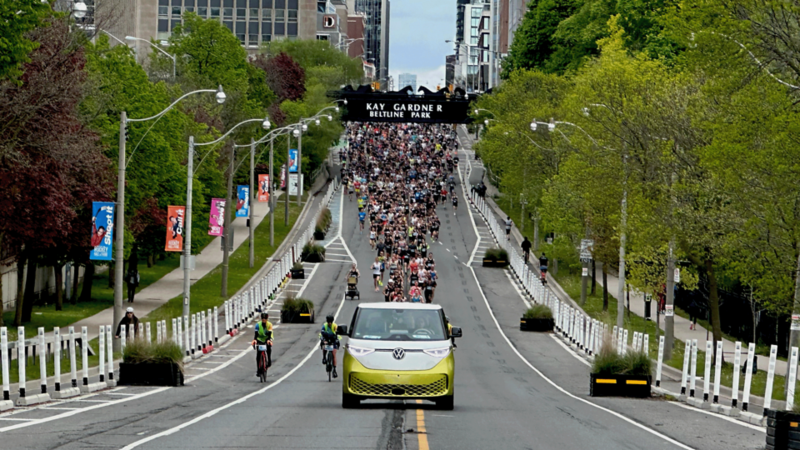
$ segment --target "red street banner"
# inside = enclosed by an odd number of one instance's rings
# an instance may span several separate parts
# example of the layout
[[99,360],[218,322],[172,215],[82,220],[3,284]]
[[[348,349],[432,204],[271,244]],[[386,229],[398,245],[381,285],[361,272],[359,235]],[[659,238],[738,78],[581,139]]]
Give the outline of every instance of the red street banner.
[[269,174],[258,174],[258,202],[269,202]]
[[168,218],[165,251],[179,252],[183,250],[183,236],[185,208],[184,206],[168,206]]

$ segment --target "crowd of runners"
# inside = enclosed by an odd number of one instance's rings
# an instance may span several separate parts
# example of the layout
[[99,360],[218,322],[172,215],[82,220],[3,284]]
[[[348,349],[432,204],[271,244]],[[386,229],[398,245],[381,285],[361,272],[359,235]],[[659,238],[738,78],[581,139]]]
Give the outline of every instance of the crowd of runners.
[[[346,187],[350,202],[355,198],[358,204],[359,232],[367,234],[371,248],[377,253],[370,267],[375,291],[383,290],[385,301],[404,302],[433,302],[438,279],[434,257],[429,245],[438,240],[440,223],[436,208],[442,204],[445,211],[451,203],[454,214],[458,206],[458,197],[455,193],[458,143],[453,129],[448,125],[351,123],[346,129],[347,149],[340,154],[343,163],[342,182]],[[354,264],[350,274],[360,274]]]

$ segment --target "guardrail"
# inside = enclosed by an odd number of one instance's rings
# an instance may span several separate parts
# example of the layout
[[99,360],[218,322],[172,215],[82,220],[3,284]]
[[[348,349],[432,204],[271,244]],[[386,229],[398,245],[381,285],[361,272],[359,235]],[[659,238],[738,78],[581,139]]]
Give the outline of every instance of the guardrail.
[[[471,167],[468,162],[465,181],[468,197],[487,225],[496,244],[508,252],[511,271],[531,300],[535,303],[547,305],[553,313],[556,331],[590,359],[599,353],[605,339],[620,354],[626,354],[629,350],[650,353],[648,334],[635,331],[631,333],[626,329],[613,326],[610,330],[608,325],[590,317],[582,311],[559,299],[544,282],[537,271],[530,270],[522,256],[505,238],[504,224],[500,224],[483,198],[473,191],[469,178]],[[749,409],[756,343],[749,343],[747,348],[745,381],[741,399],[741,411],[739,411],[739,388],[742,365],[742,342],[735,342],[731,406],[719,404],[724,346],[723,341],[706,341],[703,380],[703,398],[696,397],[698,343],[696,339],[686,341],[683,364],[681,372],[681,390],[679,399],[695,406],[733,416],[738,416]],[[751,414],[746,419],[753,424],[765,424],[767,411],[772,405],[772,400],[777,351],[777,344],[770,347],[763,415]],[[790,350],[789,373],[785,409],[791,411],[793,407],[797,376],[798,348],[793,346]],[[656,388],[661,387],[665,337],[660,335],[658,344],[655,383]],[[713,386],[711,386],[711,364],[715,366]]]
[[[16,359],[19,382],[19,397],[16,402],[17,407],[50,401],[52,392],[54,398],[66,398],[116,385],[112,345],[114,337],[112,325],[100,326],[99,341],[99,365],[96,382],[90,382],[89,355],[95,353],[89,349],[87,327],[82,327],[79,336],[73,326],[68,328],[68,334],[62,335],[59,328],[54,328],[52,335],[46,335],[43,327],[38,328],[38,337],[25,340],[25,327],[18,327],[18,341],[8,343],[8,328],[0,326],[0,372],[2,376],[3,397],[0,401],[0,412],[12,408],[10,375],[12,364],[12,353],[16,353]],[[220,339],[219,328],[219,307],[190,315],[171,319],[171,330],[167,320],[157,321],[154,327],[148,322],[121,328],[120,337],[123,349],[132,339],[146,339],[152,342],[152,331],[156,332],[156,342],[164,342],[171,339],[185,351],[186,356],[194,358],[212,351]],[[292,265],[300,259],[303,246],[312,240],[315,223],[313,219],[308,227],[288,251],[284,253],[268,273],[261,278],[249,289],[225,301],[221,308],[224,313],[225,333],[232,336],[266,306],[267,302],[290,280]],[[41,393],[33,395],[27,392],[27,361],[35,361],[38,353],[39,359],[38,366],[40,373]],[[317,213],[328,206],[340,183],[335,178],[328,186]],[[61,383],[61,363],[68,358],[70,370],[70,387],[64,387]],[[48,363],[54,365],[53,390],[48,391]],[[77,368],[78,351],[81,358],[81,382],[79,387]]]

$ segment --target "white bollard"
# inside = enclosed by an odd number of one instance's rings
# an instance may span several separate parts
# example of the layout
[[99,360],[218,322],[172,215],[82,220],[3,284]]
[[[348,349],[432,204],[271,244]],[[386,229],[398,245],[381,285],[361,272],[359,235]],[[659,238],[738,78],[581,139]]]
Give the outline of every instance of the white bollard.
[[104,325],[99,328],[98,340],[99,354],[99,382],[105,382],[105,327]]
[[183,325],[185,336],[185,343],[186,357],[190,356],[193,351],[192,343],[191,342],[190,335],[189,316],[183,316]]
[[127,334],[127,330],[131,329],[131,328],[130,324],[128,327],[122,326],[120,328],[120,336],[121,350],[123,353],[125,348],[128,340]]
[[191,337],[191,353],[192,357],[194,357],[196,342],[196,314],[192,314],[191,319],[191,333],[190,331]]
[[588,344],[587,349],[589,354],[592,355],[595,349],[595,340],[597,329],[597,321],[594,319],[592,319],[590,325]]
[[764,404],[764,415],[766,415],[767,410],[771,407],[772,393],[774,381],[775,367],[776,363],[777,351],[777,345],[771,345],[770,351],[770,355],[767,378],[767,382],[765,391]]
[[39,357],[40,381],[41,391],[42,395],[47,393],[47,380],[46,357],[46,346],[45,331],[44,327],[38,327],[38,340],[40,348]]
[[[144,323],[140,322],[138,326],[138,334],[136,334],[135,338],[139,339],[143,339],[147,338],[149,342],[149,331],[146,336],[145,333],[145,327]],[[148,325],[149,327],[149,322]]]
[[705,403],[709,401],[709,397],[711,369],[711,364],[713,356],[713,345],[711,341],[706,341],[704,372],[704,378],[703,382],[704,388],[703,402]]
[[737,408],[739,388],[740,375],[741,351],[741,342],[736,340],[735,344],[734,365],[733,371],[732,394],[732,408]]
[[226,334],[230,334],[229,309],[229,301],[225,301],[223,304],[223,310],[225,318],[225,332]]
[[212,309],[208,309],[207,312],[208,323],[207,336],[207,342],[209,347],[213,347],[213,342],[214,344],[213,337],[214,333],[213,332],[213,324],[216,319],[212,314]]
[[643,339],[642,350],[645,354],[649,356],[649,334],[644,334]]
[[697,352],[698,351],[697,344],[697,340],[693,338],[691,345],[691,364],[690,371],[691,369],[690,378],[690,398],[695,398],[696,378],[696,374]]
[[171,319],[172,331],[172,339],[175,343],[180,345],[179,338],[180,334],[178,328],[178,322],[175,317]]
[[20,398],[24,398],[26,395],[26,369],[25,346],[25,331],[24,327],[18,327],[17,359],[18,363],[19,389]]
[[639,333],[636,331],[633,332],[632,345],[632,351],[634,351],[634,352],[638,351],[639,343]]
[[152,343],[151,323],[149,322],[148,321],[145,325],[146,331],[146,340],[148,343]]
[[219,334],[218,317],[219,319],[218,311],[218,307],[215,306],[213,309],[213,313],[214,321],[213,319],[214,335],[214,343],[217,344],[219,340]]
[[713,399],[712,404],[719,404],[719,398],[721,379],[722,366],[723,346],[723,341],[717,341],[716,350],[715,373],[714,380],[713,395]]
[[[61,389],[61,346],[62,342],[59,327],[55,327],[53,331],[54,335],[54,381],[54,388],[55,392],[59,392]],[[4,347],[0,346],[0,351],[5,351]]]
[[114,365],[113,344],[112,325],[106,325],[106,336],[107,356],[108,374],[107,383],[109,387],[116,386],[116,381],[114,377]]
[[82,339],[81,343],[82,365],[82,370],[83,386],[88,386],[89,369],[88,356],[88,329],[84,325],[81,329],[81,337]]
[[657,360],[656,375],[655,386],[660,388],[661,381],[662,369],[664,349],[665,342],[664,340],[664,336],[660,336],[659,339],[658,357]]
[[0,400],[0,411],[4,411],[13,407],[13,404],[10,399],[10,380],[8,352],[8,333],[6,327],[0,327],[0,370],[2,373],[2,387],[3,391],[2,400]]
[[133,343],[135,339],[137,330],[136,331],[136,327],[132,324],[128,324],[127,327],[127,340],[131,343]]
[[755,343],[748,343],[748,352],[746,365],[745,380],[745,384],[743,392],[742,401],[742,411],[748,411],[748,406],[752,380],[752,371],[754,359]]
[[624,355],[627,353],[628,334],[629,334],[627,329],[624,329],[622,337],[622,349],[621,354]]
[[798,347],[792,347],[790,352],[789,371],[789,376],[787,384],[786,411],[790,411],[793,409],[795,389],[795,384],[797,379]]
[[156,321],[156,342],[160,344],[162,340],[162,324],[160,321]]
[[612,330],[611,338],[611,342],[612,348],[616,350],[618,354],[619,353],[620,353],[618,346],[618,327],[615,325]]
[[206,348],[207,344],[206,333],[206,321],[207,319],[205,311],[201,311],[200,314],[199,328],[199,332],[201,344],[202,349],[205,354],[207,350]]

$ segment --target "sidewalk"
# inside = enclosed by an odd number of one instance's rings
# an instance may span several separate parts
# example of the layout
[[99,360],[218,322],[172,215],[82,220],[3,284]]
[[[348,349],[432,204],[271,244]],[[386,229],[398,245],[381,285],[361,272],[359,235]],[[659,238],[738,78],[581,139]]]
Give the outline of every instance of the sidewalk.
[[[674,331],[675,339],[684,342],[691,339],[698,339],[698,346],[701,350],[705,348],[704,344],[707,334],[711,339],[712,333],[698,324],[694,330],[689,329],[689,320],[676,314],[674,318]],[[491,197],[500,193],[487,178],[483,180],[487,187],[486,203],[491,206],[498,220],[505,219],[505,216]],[[630,294],[630,312],[644,318],[644,295],[632,290]],[[459,127],[458,134],[463,146],[463,150],[470,152],[474,143],[474,138]],[[608,272],[607,277],[609,295],[617,299],[619,278]],[[557,282],[551,279],[549,284],[561,301],[568,301],[574,305],[574,300],[569,298]],[[515,246],[522,253],[520,245],[523,238],[516,226],[511,230],[512,242]],[[787,372],[787,361],[776,360],[775,373],[782,376]],[[732,353],[735,347],[734,343],[723,338],[724,352]],[[482,161],[475,165],[474,156],[468,158],[474,170],[482,169]],[[602,273],[600,267],[596,267],[596,275],[597,283],[602,287]],[[742,355],[743,361],[747,356],[747,342],[742,342]],[[768,365],[765,361],[758,365],[759,371],[767,371]],[[662,330],[666,327],[663,320],[660,324]],[[762,356],[761,361],[769,358]],[[532,253],[532,261],[536,258]]]
[[[173,298],[183,293],[183,269],[179,267],[137,293],[133,304],[127,303],[127,298],[124,294],[123,309],[133,305],[137,317],[141,318]],[[221,246],[222,237],[217,237],[208,244],[199,254],[195,255],[195,268],[192,272],[191,284],[193,284],[206,275],[222,263],[223,253]],[[83,326],[87,326],[89,340],[97,338],[100,325],[117,325],[113,323],[113,307],[72,324],[78,333]],[[246,218],[240,218],[232,222],[234,238],[234,251],[240,247],[249,237],[249,231]],[[254,227],[257,227],[269,212],[268,202],[252,202]],[[61,331],[62,336],[68,331],[68,327],[63,327]]]

